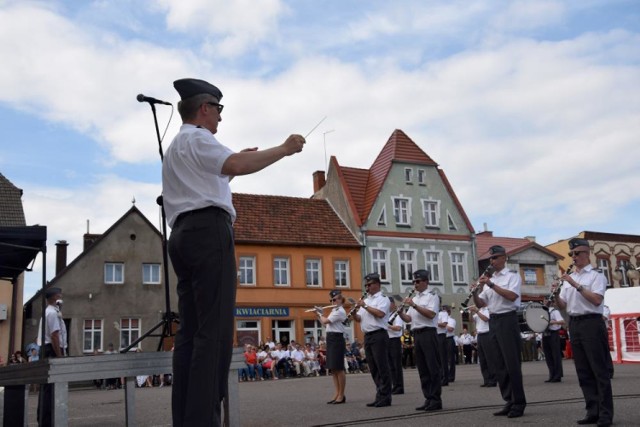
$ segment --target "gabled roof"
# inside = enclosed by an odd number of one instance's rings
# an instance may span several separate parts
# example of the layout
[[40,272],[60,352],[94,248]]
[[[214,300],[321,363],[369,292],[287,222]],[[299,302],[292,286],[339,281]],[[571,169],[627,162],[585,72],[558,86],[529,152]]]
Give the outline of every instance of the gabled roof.
[[334,211],[326,200],[264,195],[243,194],[233,193],[233,203],[237,213],[237,217],[234,227],[235,243],[299,246],[346,247],[360,247],[360,244]]
[[0,172],[0,226],[17,227],[26,225],[25,217],[22,204],[21,197],[23,192],[4,176]]
[[[53,286],[76,264],[81,260],[90,255],[93,249],[97,247],[100,242],[108,237],[110,233],[118,227],[126,218],[135,213],[139,215],[150,228],[154,232],[160,237],[163,237],[159,231],[146,217],[134,204],[129,210],[101,235],[85,250],[61,271],[50,281],[46,285],[45,289]],[[39,289],[31,299],[25,303],[25,306],[31,303],[41,296],[42,289]]]
[[476,250],[478,262],[490,258],[489,250],[490,246],[499,245],[505,248],[507,256],[515,255],[533,247],[557,259],[564,259],[563,256],[537,243],[526,238],[494,237],[491,232],[485,232],[476,234]]

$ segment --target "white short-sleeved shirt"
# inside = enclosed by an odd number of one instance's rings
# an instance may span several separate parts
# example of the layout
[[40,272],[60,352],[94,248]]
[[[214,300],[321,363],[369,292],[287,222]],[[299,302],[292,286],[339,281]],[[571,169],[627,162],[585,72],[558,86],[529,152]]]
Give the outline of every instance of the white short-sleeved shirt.
[[[457,325],[457,324],[456,320],[452,317],[450,315],[447,324],[447,330],[446,334],[447,338],[451,337],[455,337],[455,329]],[[451,330],[448,329],[452,328],[451,329]]]
[[463,345],[468,345],[472,344],[473,338],[469,333],[465,333],[467,334],[462,334],[460,338]]
[[[489,322],[483,320],[477,313],[472,316],[476,325],[476,330],[478,334],[483,333],[489,332]],[[484,317],[490,318],[490,313],[487,307],[483,307],[478,310]]]
[[[567,282],[564,281],[560,292],[560,296],[566,303],[566,310],[568,314],[573,316],[589,314],[603,314],[603,303],[598,306],[592,304],[573,287]],[[587,264],[582,270],[573,272],[570,276],[571,278],[586,289],[604,297],[607,285],[607,280],[603,273]]]
[[398,314],[394,320],[392,324],[395,326],[399,326],[402,328],[398,331],[396,331],[391,329],[387,329],[388,334],[390,339],[391,338],[399,338],[402,336],[403,332],[404,322],[400,316]]
[[[425,290],[425,291],[417,293],[411,300],[417,305],[437,313],[439,313],[439,298],[435,295]],[[420,329],[426,327],[433,327],[437,328],[437,325],[439,314],[438,314],[431,319],[424,316],[412,307],[408,310],[407,315],[411,317],[412,329]]]
[[486,304],[492,314],[498,314],[510,312],[519,308],[521,299],[521,286],[522,282],[519,274],[505,267],[501,271],[493,273],[491,280],[494,284],[516,293],[518,297],[513,302],[501,296],[488,286],[485,285],[483,290],[479,296]]
[[446,325],[445,327],[441,327],[437,326],[437,322],[438,323],[443,323],[448,322],[449,316],[446,310],[441,310],[436,317],[437,319],[436,327],[437,327],[437,333],[440,334],[446,334]]
[[371,307],[379,310],[385,313],[385,316],[378,318],[373,315],[363,308],[360,308],[357,313],[361,319],[361,330],[366,333],[381,329],[387,330],[390,302],[388,298],[380,291],[373,296],[369,295],[364,300],[365,304]]
[[[550,321],[562,321],[564,320],[559,310],[555,309],[556,308],[551,308],[549,313],[550,317]],[[549,324],[548,330],[552,331],[558,331],[562,326],[558,324]]]
[[330,323],[326,324],[326,332],[345,333],[345,327],[343,323],[346,320],[347,316],[345,309],[341,306],[332,309],[328,317],[327,317]]
[[229,184],[230,178],[222,173],[222,167],[229,156],[235,153],[231,150],[219,143],[212,133],[207,129],[188,124],[183,124],[164,155],[162,170],[163,192],[163,204],[169,226],[172,228],[177,218],[181,213],[212,206],[220,207],[229,213],[234,222],[236,213],[232,203],[232,196]]
[[[58,331],[60,340],[59,344],[61,349],[66,347],[64,340],[63,342],[62,328],[65,327],[64,322],[58,308],[52,305],[47,305],[45,312],[45,344],[51,344],[51,334]],[[38,335],[36,338],[37,345],[41,345],[41,338],[42,324],[40,320],[40,325],[38,329]]]

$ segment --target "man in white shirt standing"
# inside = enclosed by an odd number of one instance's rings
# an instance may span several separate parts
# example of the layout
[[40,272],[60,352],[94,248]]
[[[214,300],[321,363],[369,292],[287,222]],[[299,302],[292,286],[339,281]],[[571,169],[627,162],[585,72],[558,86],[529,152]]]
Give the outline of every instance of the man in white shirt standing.
[[237,277],[233,231],[232,225],[236,216],[229,184],[233,176],[251,174],[301,150],[306,140],[301,135],[291,135],[280,145],[260,151],[255,147],[235,152],[220,143],[215,137],[223,108],[221,90],[206,81],[188,78],[175,81],[174,86],[181,98],[178,108],[183,124],[165,153],[162,171],[163,193],[163,205],[168,223],[172,230],[168,245],[169,255],[178,280],[177,286],[180,326],[176,335],[173,364],[172,411],[174,427],[217,426],[221,425],[221,403],[228,390],[228,371],[231,363],[234,327],[235,294]]
[[487,307],[479,309],[475,306],[469,307],[469,312],[473,314],[472,318],[476,326],[477,338],[477,346],[478,356],[481,372],[483,379],[483,383],[480,387],[495,387],[497,383],[495,372],[491,363],[491,357],[490,355],[492,350],[489,343],[489,323],[490,313]]
[[562,357],[562,351],[560,342],[559,331],[565,322],[560,312],[549,303],[549,313],[550,317],[548,329],[543,332],[542,342],[542,346],[549,373],[549,378],[544,382],[553,383],[560,383],[563,376]]
[[446,339],[448,360],[447,361],[448,369],[446,372],[448,376],[446,381],[447,383],[455,381],[456,371],[456,361],[458,357],[458,343],[456,343],[456,334],[455,330],[457,325],[456,319],[451,316],[451,310],[449,306],[445,306],[446,311],[448,316],[446,330]]
[[365,336],[364,342],[367,363],[372,377],[376,386],[376,396],[374,401],[366,405],[370,407],[383,407],[390,406],[392,400],[390,370],[387,350],[389,343],[389,338],[387,331],[390,304],[389,299],[382,294],[379,274],[372,273],[365,276],[365,288],[367,292],[367,297],[356,302],[358,309],[352,317],[360,324]]
[[449,370],[448,366],[449,356],[449,350],[448,341],[446,340],[447,334],[447,327],[449,316],[446,310],[446,306],[442,305],[437,316],[437,332],[438,344],[440,352],[441,365],[442,369],[442,386],[448,386]]
[[[401,339],[404,327],[404,322],[400,315],[397,315],[393,321],[394,322],[389,321],[388,331],[389,339],[389,345],[388,350],[392,387],[392,394],[404,394],[404,386],[402,360],[402,346]],[[390,313],[396,313],[397,309],[395,302],[392,297],[389,297],[390,303]]]

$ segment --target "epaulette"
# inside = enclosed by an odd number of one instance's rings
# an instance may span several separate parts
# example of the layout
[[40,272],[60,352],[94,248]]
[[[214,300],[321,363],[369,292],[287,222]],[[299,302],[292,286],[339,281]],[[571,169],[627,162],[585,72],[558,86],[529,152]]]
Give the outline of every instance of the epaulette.
[[516,274],[517,274],[519,273],[515,270],[509,269],[509,272]]
[[597,267],[595,268],[593,268],[593,270],[599,273],[604,274],[603,270],[601,268]]

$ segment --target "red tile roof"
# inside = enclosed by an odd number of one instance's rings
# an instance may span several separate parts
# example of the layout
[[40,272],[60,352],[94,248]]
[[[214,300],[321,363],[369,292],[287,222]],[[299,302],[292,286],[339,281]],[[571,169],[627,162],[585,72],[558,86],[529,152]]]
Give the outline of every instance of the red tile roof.
[[540,245],[526,238],[494,237],[491,232],[485,232],[476,234],[476,250],[478,261],[484,260],[490,258],[489,250],[490,246],[499,245],[505,248],[507,256],[516,254],[530,248],[535,248],[552,256],[558,259],[563,259],[563,256]]
[[360,247],[359,243],[334,211],[326,200],[264,195],[243,194],[233,193],[233,203],[237,213],[237,217],[234,227],[235,241],[238,243],[304,246]]

